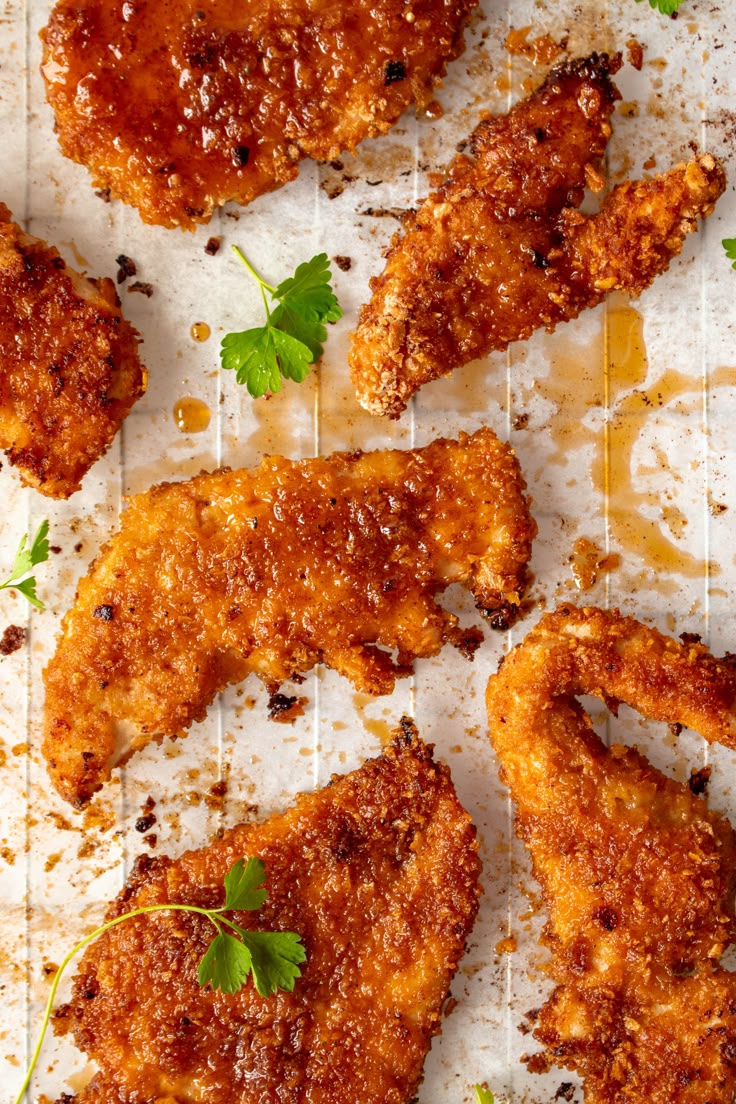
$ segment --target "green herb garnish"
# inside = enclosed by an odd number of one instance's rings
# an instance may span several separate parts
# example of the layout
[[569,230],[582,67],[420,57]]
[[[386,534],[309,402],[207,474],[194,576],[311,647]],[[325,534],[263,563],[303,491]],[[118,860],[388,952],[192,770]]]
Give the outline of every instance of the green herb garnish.
[[[236,370],[238,383],[244,384],[255,399],[269,392],[276,393],[281,389],[282,378],[302,382],[309,372],[309,365],[316,362],[322,354],[327,334],[325,323],[335,323],[343,314],[330,284],[331,276],[328,257],[324,252],[298,266],[295,273],[274,288],[261,278],[238,247],[233,245],[234,251],[259,284],[267,317],[265,325],[240,332],[226,334],[222,341],[220,353],[222,368]],[[270,306],[265,292],[270,294],[272,302]]]
[[[654,9],[659,10],[662,14],[670,16],[676,13],[682,2],[682,0],[649,0],[650,6]],[[637,0],[637,2],[641,2],[641,0]]]
[[28,537],[24,535],[19,544],[10,576],[0,584],[0,589],[10,588],[18,591],[24,595],[31,604],[41,611],[45,609],[44,603],[37,597],[35,577],[27,575],[33,567],[48,560],[49,554],[49,543],[47,537],[50,523],[46,520],[41,523],[29,547],[27,547]]
[[736,238],[732,238],[730,239],[722,239],[722,245],[728,259],[733,262],[731,266],[732,268],[736,269]]
[[[224,877],[225,901],[221,907],[209,909],[185,904],[160,904],[135,908],[105,923],[79,941],[64,958],[55,974],[45,1009],[40,1035],[15,1104],[20,1104],[38,1061],[62,974],[75,955],[100,936],[114,927],[134,917],[160,911],[179,911],[196,913],[205,916],[217,930],[199,965],[198,984],[232,994],[241,988],[250,973],[259,996],[267,997],[279,990],[292,991],[296,978],[302,975],[298,965],[306,960],[306,953],[298,935],[291,932],[262,932],[244,930],[223,914],[230,910],[258,910],[268,895],[264,887],[265,865],[259,858],[239,859]],[[240,939],[224,931],[223,925],[236,932]]]
[[484,1085],[476,1084],[475,1088],[476,1104],[494,1104],[494,1097],[492,1092]]

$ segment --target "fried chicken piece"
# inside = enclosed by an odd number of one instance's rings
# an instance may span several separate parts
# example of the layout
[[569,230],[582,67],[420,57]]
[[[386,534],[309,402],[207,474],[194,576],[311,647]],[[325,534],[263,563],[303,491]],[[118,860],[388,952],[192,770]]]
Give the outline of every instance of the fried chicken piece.
[[595,216],[586,217],[577,210],[587,186],[598,190],[604,185],[598,171],[611,131],[609,118],[619,94],[609,77],[620,67],[620,58],[595,55],[555,68],[537,91],[505,115],[481,121],[471,138],[473,160],[457,157],[449,180],[425,200],[407,226],[394,237],[382,276],[371,280],[372,298],[362,309],[350,352],[351,372],[359,403],[372,413],[397,418],[418,388],[485,354],[529,337],[540,326],[552,331],[559,322],[574,318],[585,308],[597,305],[612,288],[640,294],[681,250],[683,239],[708,215],[725,187],[724,169],[707,153],[658,177],[614,187]]
[[53,783],[64,798],[81,807],[109,776],[111,767],[154,738],[179,734],[200,718],[217,692],[254,671],[273,693],[282,682],[323,662],[349,678],[360,692],[390,694],[396,678],[410,674],[414,657],[434,656],[447,641],[470,655],[482,638],[478,629],[461,629],[455,616],[436,604],[437,595],[453,582],[466,583],[493,628],[505,628],[516,615],[524,590],[535,524],[529,516],[522,477],[514,453],[487,428],[455,441],[442,439],[414,451],[353,452],[297,462],[271,456],[254,470],[207,473],[186,482],[160,485],[130,501],[120,528],[80,583],[76,603],[64,619],[56,653],[46,669],[46,721],[44,749]]
[[286,2],[235,4],[230,0],[174,0],[111,4],[103,0],[58,0],[42,37],[44,44],[43,72],[63,154],[89,167],[96,186],[137,207],[144,222],[191,228],[210,219],[213,209],[231,199],[243,204],[294,179],[304,156],[328,162],[368,137],[385,133],[411,104],[426,109],[449,61],[461,53],[463,25],[478,0],[371,0],[351,0],[350,4]]
[[736,887],[736,837],[729,823],[686,786],[664,777],[635,749],[604,746],[575,697],[586,694],[601,698],[614,710],[623,701],[651,718],[693,728],[708,739],[736,749],[736,672],[732,657],[716,660],[700,643],[677,642],[617,612],[565,607],[546,617],[506,659],[487,687],[490,734],[517,809],[516,829],[530,853],[549,914],[544,939],[552,954],[547,970],[557,986],[540,1013],[534,1035],[546,1050],[527,1059],[532,1069],[543,1070],[553,1064],[577,1071],[583,1077],[587,1104],[732,1104],[736,1090],[736,975],[721,967],[718,960],[734,938],[734,891]]
[[380,756],[314,794],[300,796],[292,809],[261,824],[237,826],[206,847],[175,860],[143,856],[107,918],[118,916],[137,906],[170,902],[215,907],[223,902],[222,879],[236,859],[258,855],[266,865],[268,899],[259,911],[232,915],[242,928],[298,932],[308,955],[293,992],[261,998],[249,982],[233,996],[198,987],[197,966],[214,932],[206,919],[186,913],[158,913],[124,921],[85,951],[70,1003],[57,1014],[56,1027],[69,1032],[100,1070],[89,1085],[71,1099],[77,1104],[164,1104],[253,1104],[278,1100],[282,1104],[407,1104],[415,1097],[431,1038],[441,1030],[440,1015],[478,909],[480,864],[475,829],[457,797],[447,767],[436,763],[407,719],[393,742]]
[[86,472],[109,446],[132,405],[145,392],[146,374],[138,358],[138,333],[121,315],[119,300],[111,279],[89,279],[67,266],[56,249],[27,234],[11,221],[9,209],[0,203],[0,445],[25,482],[52,498],[66,498],[79,488]]

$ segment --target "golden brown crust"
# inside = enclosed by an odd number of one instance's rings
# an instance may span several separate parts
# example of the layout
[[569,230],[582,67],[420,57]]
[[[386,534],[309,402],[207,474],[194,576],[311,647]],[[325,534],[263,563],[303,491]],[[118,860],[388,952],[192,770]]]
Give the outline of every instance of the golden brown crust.
[[86,472],[109,446],[132,405],[145,392],[146,374],[138,358],[138,334],[121,315],[120,304],[111,279],[90,280],[67,267],[56,249],[25,233],[12,221],[9,210],[0,203],[0,444],[25,481],[50,497],[66,498],[79,488]]
[[716,660],[697,642],[680,643],[616,612],[565,607],[546,617],[506,659],[487,687],[487,703],[491,736],[517,809],[516,828],[528,849],[550,915],[544,938],[552,953],[548,971],[558,986],[538,1017],[535,1036],[546,1048],[528,1061],[533,1070],[556,1064],[575,1070],[584,1078],[587,1104],[731,1104],[736,1090],[736,977],[717,963],[735,934],[736,837],[729,823],[686,786],[663,777],[634,748],[604,747],[575,697],[588,693],[610,703],[627,702],[648,717],[695,728],[706,737],[736,749],[736,670],[732,659]]
[[537,91],[505,115],[481,122],[471,138],[474,161],[460,156],[453,166],[451,179],[423,202],[407,229],[394,237],[383,273],[371,282],[372,298],[362,309],[349,356],[353,381],[360,403],[370,412],[396,418],[419,387],[490,351],[500,349],[544,326],[549,330],[599,302],[613,287],[638,294],[680,252],[683,238],[708,214],[726,185],[722,167],[707,154],[662,176],[613,189],[596,216],[586,217],[577,210],[586,186],[603,186],[597,172],[610,132],[609,118],[618,94],[608,75],[619,68],[619,59],[595,55],[554,69]]
[[186,853],[178,860],[144,858],[108,915],[115,916],[143,904],[178,902],[211,907],[221,904],[223,876],[238,857],[258,856],[265,862],[269,895],[262,909],[233,917],[242,927],[298,932],[308,955],[293,992],[260,999],[249,983],[233,997],[198,988],[197,965],[213,932],[207,921],[184,913],[162,913],[125,922],[89,947],[81,963],[70,1002],[57,1017],[57,1028],[69,1031],[100,1069],[91,1084],[72,1099],[78,1104],[151,1104],[165,1100],[185,1104],[255,1104],[268,1100],[289,1104],[407,1104],[415,1095],[432,1036],[439,1032],[441,1011],[478,908],[480,863],[474,828],[456,796],[447,767],[433,762],[430,750],[417,738],[412,722],[403,721],[401,733],[383,755],[314,794],[300,796],[292,809],[259,825],[236,827],[203,849]]
[[[154,737],[182,733],[205,709],[218,691],[254,671],[271,688],[322,661],[348,677],[359,690],[375,695],[392,691],[395,679],[410,673],[414,657],[435,655],[447,641],[467,651],[480,641],[478,630],[461,630],[456,617],[436,604],[438,595],[453,581],[467,584],[493,627],[507,627],[520,606],[535,527],[530,517],[520,470],[513,452],[487,428],[455,441],[439,439],[421,450],[339,454],[296,463],[273,456],[253,470],[206,474],[182,483],[160,485],[130,501],[120,528],[79,586],[76,604],[64,619],[57,650],[46,671],[46,721],[44,751],[55,786],[68,801],[82,805],[109,775],[111,766]],[[120,722],[135,727],[131,748],[120,747]]]
[[349,6],[318,0],[309,3],[221,0],[138,0],[124,5],[95,0],[58,0],[45,30],[43,71],[63,153],[89,167],[96,184],[138,208],[145,222],[190,228],[209,219],[214,208],[231,199],[244,204],[294,178],[303,156],[329,161],[367,137],[385,133],[411,103],[426,108],[449,60],[462,51],[462,26],[477,0],[414,0],[409,9],[403,0],[354,0]]

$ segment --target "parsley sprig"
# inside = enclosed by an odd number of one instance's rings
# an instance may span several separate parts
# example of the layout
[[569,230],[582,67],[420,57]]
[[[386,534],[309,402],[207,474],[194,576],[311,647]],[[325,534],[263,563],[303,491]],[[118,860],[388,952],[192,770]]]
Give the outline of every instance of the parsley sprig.
[[[670,16],[676,13],[682,2],[682,0],[649,0],[649,3],[652,8],[659,10],[662,14]],[[641,0],[637,0],[637,2],[641,2]]]
[[[322,354],[327,334],[325,323],[335,323],[343,314],[331,286],[331,272],[327,255],[322,253],[299,265],[293,275],[274,287],[263,280],[237,246],[233,246],[234,251],[259,284],[266,314],[266,325],[244,331],[226,334],[222,341],[220,353],[222,368],[236,370],[238,383],[244,384],[255,399],[268,392],[277,393],[281,388],[283,378],[302,383],[309,371],[309,366],[317,361]],[[269,305],[267,293],[272,297]]]
[[[300,976],[298,964],[304,962],[306,955],[298,935],[290,932],[256,932],[243,929],[223,914],[228,911],[254,910],[260,908],[268,896],[264,887],[265,869],[262,860],[251,858],[245,863],[242,859],[235,863],[223,880],[226,893],[224,906],[215,910],[203,910],[218,931],[200,962],[198,974],[199,984],[231,994],[237,992],[251,973],[257,992],[264,998],[279,990],[293,991],[295,978]],[[223,923],[239,934],[239,939],[223,930]]]
[[733,262],[731,267],[736,270],[736,238],[730,238],[728,239],[722,239],[722,245],[728,259]]
[[[214,926],[217,932],[200,962],[198,972],[198,984],[233,995],[242,987],[250,973],[259,996],[268,997],[278,990],[293,991],[296,978],[302,975],[298,965],[306,960],[306,953],[299,936],[291,932],[265,932],[245,930],[224,914],[230,911],[252,911],[259,908],[267,898],[264,863],[258,858],[238,859],[224,877],[225,901],[221,907],[209,909],[192,905],[171,903],[137,907],[101,925],[78,942],[65,956],[55,974],[46,1005],[40,1033],[29,1067],[14,1104],[21,1104],[38,1061],[62,975],[74,956],[107,931],[137,916],[163,911],[178,911],[195,913],[206,917]],[[224,930],[223,924],[238,933],[239,939]]]
[[32,605],[41,611],[45,610],[45,605],[38,597],[36,591],[36,581],[34,576],[28,574],[33,567],[48,560],[49,556],[49,543],[47,538],[49,529],[49,522],[44,519],[28,547],[28,536],[23,534],[17,550],[11,573],[7,579],[0,584],[0,590],[8,588],[16,590],[23,594]]

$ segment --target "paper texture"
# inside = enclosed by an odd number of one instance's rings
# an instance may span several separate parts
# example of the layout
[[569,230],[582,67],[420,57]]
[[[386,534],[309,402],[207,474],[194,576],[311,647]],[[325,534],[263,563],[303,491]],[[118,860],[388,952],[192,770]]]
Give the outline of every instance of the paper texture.
[[[511,811],[486,734],[482,692],[501,655],[547,609],[563,599],[619,607],[673,633],[698,632],[717,654],[736,649],[734,445],[736,378],[734,331],[736,280],[720,241],[736,234],[734,46],[727,5],[685,0],[675,21],[634,0],[482,3],[438,96],[445,113],[438,121],[406,114],[392,132],[327,166],[304,162],[298,181],[242,210],[228,208],[193,234],[144,226],[134,210],[96,198],[86,170],[61,158],[39,71],[39,32],[50,7],[36,0],[0,0],[0,197],[29,231],[57,245],[68,261],[92,275],[116,275],[116,257],[124,252],[155,291],[150,298],[120,288],[124,312],[141,333],[150,386],[112,448],[68,503],[53,503],[24,488],[7,462],[1,472],[0,570],[9,570],[19,537],[48,517],[54,554],[36,573],[46,613],[30,612],[22,598],[0,591],[0,625],[26,625],[27,645],[0,660],[0,902],[2,969],[0,1097],[13,1100],[39,1027],[52,965],[97,922],[138,854],[151,848],[134,825],[152,797],[157,855],[203,845],[220,826],[283,809],[296,791],[313,788],[375,754],[404,711],[415,717],[421,734],[450,765],[459,794],[478,825],[485,871],[481,913],[452,990],[456,1002],[429,1056],[419,1104],[458,1104],[472,1100],[474,1082],[486,1081],[501,1100],[552,1101],[570,1074],[529,1075],[519,1058],[536,1047],[518,1028],[547,992],[537,940],[543,916],[523,851],[511,835]],[[150,747],[131,761],[84,814],[74,814],[51,792],[40,755],[43,700],[42,671],[79,577],[116,526],[124,496],[219,465],[254,466],[267,451],[297,458],[349,447],[411,446],[485,424],[512,442],[525,472],[539,529],[533,560],[532,609],[510,634],[487,635],[472,664],[451,650],[421,663],[391,698],[368,701],[330,671],[317,670],[300,689],[310,700],[304,716],[289,727],[267,721],[267,693],[255,678],[225,694],[184,741]],[[615,300],[548,335],[541,333],[425,389],[397,424],[365,415],[354,401],[346,366],[347,340],[400,213],[423,196],[484,112],[504,112],[545,69],[505,49],[508,31],[529,26],[529,41],[546,33],[572,56],[642,44],[642,71],[627,63],[616,80],[623,93],[606,162],[610,182],[674,164],[703,147],[722,157],[731,182],[714,215],[668,272],[633,305]],[[351,259],[348,272],[332,267],[345,318],[330,331],[323,364],[302,386],[287,384],[278,396],[254,403],[219,366],[218,343],[225,332],[259,324],[261,297],[229,249],[237,243],[273,283],[317,251]],[[684,732],[679,738],[624,711],[616,723],[599,709],[603,724],[620,739],[635,739],[656,764],[685,780],[691,768],[712,760],[711,803],[732,814],[734,756]],[[48,1038],[29,1099],[79,1090],[93,1072],[70,1043]],[[579,591],[571,558],[581,537],[610,559],[590,590]],[[213,415],[207,431],[188,435],[177,428],[172,408],[186,396],[204,401]],[[468,594],[452,590],[446,600],[466,624],[478,623]],[[206,342],[191,337],[196,322],[212,329]],[[224,776],[227,796],[213,801],[212,786]],[[217,256],[204,252],[210,236],[222,238]]]

